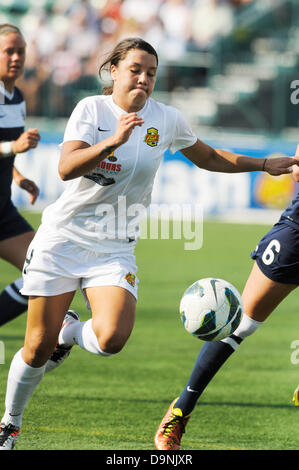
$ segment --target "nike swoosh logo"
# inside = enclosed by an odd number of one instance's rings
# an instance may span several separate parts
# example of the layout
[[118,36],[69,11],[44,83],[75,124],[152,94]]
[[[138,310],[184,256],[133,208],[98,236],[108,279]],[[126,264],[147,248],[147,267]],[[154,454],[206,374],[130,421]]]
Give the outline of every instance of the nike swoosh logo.
[[212,280],[210,281],[213,289],[216,301],[217,303],[217,295],[216,286],[216,282],[219,282],[216,280]]
[[199,393],[197,392],[199,391],[191,389],[188,385],[187,387],[187,391],[195,393]]
[[98,128],[98,131],[103,132],[109,132],[109,130],[103,129],[102,130],[99,126]]

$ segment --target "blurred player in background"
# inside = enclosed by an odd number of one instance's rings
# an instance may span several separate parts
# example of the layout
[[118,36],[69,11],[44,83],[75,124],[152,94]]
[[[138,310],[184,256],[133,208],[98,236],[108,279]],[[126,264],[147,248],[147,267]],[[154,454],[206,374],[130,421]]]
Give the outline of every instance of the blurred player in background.
[[[149,205],[155,174],[168,147],[174,154],[178,149],[197,166],[208,170],[232,173],[264,169],[274,175],[290,172],[291,165],[299,162],[292,158],[279,158],[272,161],[262,158],[253,158],[215,150],[198,140],[179,111],[149,98],[155,85],[158,62],[158,55],[151,45],[139,38],[129,38],[118,44],[100,69],[108,68],[114,85],[104,95],[88,97],[78,103],[67,123],[59,166],[59,174],[67,183],[65,191],[58,200],[43,211],[42,223],[28,250],[24,267],[24,286],[21,293],[30,296],[24,347],[15,354],[10,367],[5,403],[6,409],[1,423],[0,449],[12,449],[19,435],[25,406],[45,373],[61,364],[75,344],[92,353],[105,357],[118,353],[125,345],[134,326],[138,283],[134,251],[137,240],[136,221],[130,223],[136,214],[136,206],[145,208]],[[68,310],[78,287],[83,290],[92,312],[92,319],[81,323],[78,314]],[[133,208],[134,212],[131,217],[127,211]]]
[[[231,336],[222,340],[213,342],[206,342],[199,353],[189,380],[181,395],[172,402],[155,435],[155,445],[158,450],[179,450],[182,436],[185,431],[185,427],[200,396],[217,372],[230,356],[234,353],[245,338],[253,334],[276,308],[299,284],[299,192],[292,203],[282,214],[279,220],[261,240],[251,256],[255,261],[242,294],[244,313],[240,324]],[[299,385],[294,393],[293,400],[295,405],[299,407]],[[295,180],[299,182],[299,166],[293,166],[293,175]],[[299,156],[299,144],[295,153]]]
[[[28,247],[34,236],[34,230],[19,213],[11,201],[11,189],[12,179],[20,187],[28,192],[30,197],[30,203],[34,204],[39,191],[34,182],[24,177],[14,166],[14,161],[16,154],[24,152],[37,146],[40,137],[36,129],[30,129],[24,133],[25,117],[26,112],[24,99],[21,92],[15,85],[16,80],[21,76],[24,66],[26,45],[22,35],[18,28],[9,24],[1,24],[0,29],[0,257],[7,261],[20,270],[22,269]],[[5,288],[0,294],[0,326],[27,310],[28,297],[20,293],[23,283],[21,277]]]

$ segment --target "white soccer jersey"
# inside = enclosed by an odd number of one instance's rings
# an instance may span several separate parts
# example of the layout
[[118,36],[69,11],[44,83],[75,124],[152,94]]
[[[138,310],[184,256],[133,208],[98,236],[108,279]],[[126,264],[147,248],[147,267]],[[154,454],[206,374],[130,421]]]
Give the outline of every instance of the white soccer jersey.
[[[165,152],[169,148],[172,153],[195,144],[197,139],[180,112],[176,109],[158,102],[150,98],[138,114],[144,121],[143,125],[134,129],[128,141],[99,163],[90,173],[67,182],[65,191],[56,202],[44,210],[42,221],[43,225],[50,229],[58,230],[60,234],[84,247],[94,251],[108,252],[134,250],[138,223],[136,217],[149,205],[155,175]],[[84,141],[91,146],[115,133],[120,115],[126,112],[113,102],[112,95],[104,96],[86,97],[78,103],[69,120],[65,131],[64,142],[76,140]]]

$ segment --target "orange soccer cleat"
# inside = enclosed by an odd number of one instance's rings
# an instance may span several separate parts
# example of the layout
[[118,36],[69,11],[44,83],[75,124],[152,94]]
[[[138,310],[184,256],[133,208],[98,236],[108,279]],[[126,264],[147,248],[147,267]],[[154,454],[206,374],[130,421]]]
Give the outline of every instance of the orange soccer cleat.
[[185,431],[185,427],[191,415],[184,416],[180,408],[174,408],[175,402],[177,401],[177,397],[171,404],[158,429],[155,436],[155,445],[156,449],[161,450],[179,450],[181,441],[182,435]]

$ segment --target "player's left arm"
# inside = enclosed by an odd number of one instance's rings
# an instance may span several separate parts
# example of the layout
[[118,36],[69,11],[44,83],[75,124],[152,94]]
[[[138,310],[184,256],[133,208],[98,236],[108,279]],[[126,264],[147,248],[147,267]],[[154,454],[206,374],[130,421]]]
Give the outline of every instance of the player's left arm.
[[273,159],[251,157],[213,148],[198,139],[195,144],[180,151],[198,167],[211,171],[217,172],[232,173],[258,171],[265,171],[272,175],[278,175],[292,172],[292,165],[299,165],[299,155],[298,159],[291,157],[281,157]]
[[30,180],[25,177],[19,172],[15,166],[13,168],[13,179],[17,185],[21,188],[25,190],[29,193],[29,198],[30,204],[34,204],[39,194],[39,189],[35,183],[31,180]]

